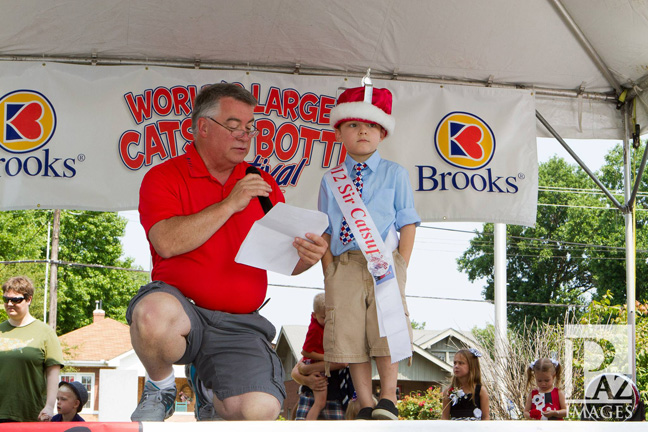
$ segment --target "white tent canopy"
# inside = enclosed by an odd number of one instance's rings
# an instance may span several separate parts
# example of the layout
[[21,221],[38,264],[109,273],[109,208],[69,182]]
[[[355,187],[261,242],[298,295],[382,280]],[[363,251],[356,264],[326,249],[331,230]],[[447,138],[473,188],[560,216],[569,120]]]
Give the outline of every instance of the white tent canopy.
[[[622,138],[623,124],[614,102],[621,88],[642,90],[648,71],[648,2],[632,0],[536,0],[522,2],[509,0],[407,0],[320,1],[244,0],[237,1],[189,0],[175,3],[161,0],[107,0],[103,2],[32,0],[18,2],[4,1],[0,18],[0,60],[61,60],[102,65],[144,63],[209,68],[234,68],[295,73],[358,76],[371,66],[373,76],[405,80],[442,80],[536,88],[538,109],[564,138]],[[638,122],[646,128],[646,106],[637,106]],[[579,40],[571,23],[571,19],[586,40]],[[538,127],[538,136],[549,136],[542,126]],[[563,5],[567,18],[560,13]]]

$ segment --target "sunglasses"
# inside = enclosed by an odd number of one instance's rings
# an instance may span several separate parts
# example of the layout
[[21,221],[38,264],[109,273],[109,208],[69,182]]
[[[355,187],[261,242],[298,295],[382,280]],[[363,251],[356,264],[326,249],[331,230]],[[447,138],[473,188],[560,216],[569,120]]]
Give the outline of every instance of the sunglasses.
[[8,303],[10,302],[13,304],[20,304],[24,299],[25,301],[25,297],[11,297],[3,296],[3,299],[4,303]]

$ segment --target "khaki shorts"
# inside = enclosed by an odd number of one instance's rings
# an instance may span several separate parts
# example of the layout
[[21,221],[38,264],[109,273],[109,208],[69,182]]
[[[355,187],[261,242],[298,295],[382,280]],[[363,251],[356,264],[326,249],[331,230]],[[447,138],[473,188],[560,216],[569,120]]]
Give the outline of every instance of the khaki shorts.
[[[367,263],[361,251],[355,249],[334,258],[332,263],[327,267],[325,274],[325,295],[326,315],[324,333],[324,341],[325,361],[341,363],[367,363],[371,358],[389,356],[390,353],[386,338],[379,335],[373,279],[367,268]],[[397,279],[409,329],[411,342],[412,332],[405,296],[407,269],[404,258],[395,249],[393,256]]]

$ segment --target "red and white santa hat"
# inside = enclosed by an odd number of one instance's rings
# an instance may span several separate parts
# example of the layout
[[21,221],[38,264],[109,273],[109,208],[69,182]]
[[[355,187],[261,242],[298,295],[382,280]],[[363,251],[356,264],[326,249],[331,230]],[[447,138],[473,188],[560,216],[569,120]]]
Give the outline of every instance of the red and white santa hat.
[[337,104],[330,112],[330,124],[337,128],[340,123],[354,120],[378,124],[386,131],[386,135],[391,135],[395,127],[395,118],[391,115],[392,109],[392,94],[388,89],[380,88],[373,88],[372,103],[364,102],[365,87],[348,88],[338,97]]

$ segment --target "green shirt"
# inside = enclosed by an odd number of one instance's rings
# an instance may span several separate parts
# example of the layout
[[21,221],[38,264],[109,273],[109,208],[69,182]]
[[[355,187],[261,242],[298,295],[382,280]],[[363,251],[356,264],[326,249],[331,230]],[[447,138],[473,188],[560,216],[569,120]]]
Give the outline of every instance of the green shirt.
[[56,333],[47,324],[36,320],[22,327],[14,327],[7,321],[0,323],[0,419],[9,419],[17,421],[38,421],[38,415],[45,405],[46,401],[46,382],[45,371],[48,366],[63,365],[63,354]]

